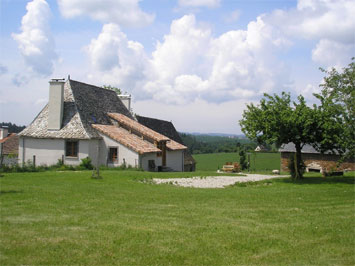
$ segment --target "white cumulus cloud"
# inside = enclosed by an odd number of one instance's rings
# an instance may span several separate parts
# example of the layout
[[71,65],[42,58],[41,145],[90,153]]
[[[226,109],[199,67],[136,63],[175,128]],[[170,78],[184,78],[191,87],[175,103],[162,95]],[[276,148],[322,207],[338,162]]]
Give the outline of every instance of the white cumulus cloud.
[[12,34],[12,36],[17,42],[22,55],[24,58],[27,65],[34,71],[43,76],[49,76],[53,71],[53,65],[57,57],[54,40],[49,27],[49,21],[51,13],[48,5],[45,0],[34,0],[26,5],[27,12],[22,19],[21,26],[21,33],[16,34]]
[[112,23],[103,25],[102,31],[97,38],[92,40],[90,44],[86,48],[89,57],[93,68],[93,73],[89,76],[95,83],[99,81],[103,84],[108,84],[117,86],[125,90],[130,90],[132,93],[145,78],[144,73],[147,68],[146,64],[148,60],[145,55],[144,48],[140,43],[128,40],[126,35],[123,33],[118,25]]
[[[342,0],[338,1],[324,0],[300,1],[296,7],[288,10],[279,10],[259,16],[256,20],[249,22],[246,29],[239,29],[228,31],[218,36],[213,36],[211,28],[207,25],[197,21],[195,15],[187,15],[172,21],[169,32],[157,43],[152,53],[148,54],[140,43],[130,41],[116,24],[106,24],[99,36],[91,42],[88,52],[93,68],[90,77],[95,80],[102,80],[102,84],[110,84],[117,85],[133,93],[137,100],[151,100],[168,104],[187,104],[198,100],[219,103],[244,99],[250,101],[258,98],[264,93],[275,93],[294,90],[294,81],[290,80],[288,69],[278,56],[295,42],[305,39],[315,41],[316,45],[310,53],[312,60],[324,66],[341,66],[348,63],[355,48],[350,36],[355,32],[354,21],[350,16],[355,2]],[[306,91],[312,91],[309,86]]]
[[179,5],[183,7],[207,7],[211,8],[216,7],[220,5],[221,0],[179,0]]
[[353,56],[355,51],[355,44],[346,44],[326,39],[321,39],[316,46],[312,51],[312,57],[313,61],[320,63],[321,65],[335,67],[339,69],[346,65],[350,60],[351,56]]
[[198,23],[194,15],[186,15],[181,18],[173,21],[171,25],[169,34],[165,35],[162,41],[157,43],[155,49],[150,56],[146,54],[142,45],[136,42],[129,41],[124,33],[114,24],[106,24],[99,36],[91,42],[87,50],[93,67],[91,78],[96,80],[101,79],[103,83],[114,84],[131,91],[137,99],[153,99],[164,103],[183,104],[200,99],[211,102],[221,102],[244,98],[248,99],[260,96],[264,92],[276,91],[274,89],[283,89],[283,84],[287,82],[287,75],[283,75],[282,65],[272,55],[273,51],[288,44],[271,27],[264,23],[261,17],[249,24],[246,30],[230,31],[216,38],[212,36],[211,29]]
[[139,6],[139,0],[89,0],[91,1],[83,0],[58,0],[58,4],[62,15],[65,17],[69,18],[86,15],[96,20],[106,23],[115,23],[120,25],[129,26],[144,26],[153,22],[155,16],[153,14],[149,14],[142,11]]
[[355,10],[355,1],[351,0],[299,0],[296,8],[288,10],[277,10],[270,14],[265,16],[265,21],[285,34],[289,39],[304,39],[317,41],[317,45],[312,52],[312,58],[315,62],[323,64],[323,66],[327,66],[346,65],[354,54],[355,30],[355,22],[354,18]]
[[153,99],[182,104],[200,98],[211,102],[221,102],[235,99],[256,97],[265,92],[282,88],[283,77],[278,73],[282,73],[281,67],[272,56],[272,51],[286,43],[277,36],[263,21],[261,17],[249,24],[247,30],[228,31],[215,39],[211,34],[211,30],[198,25],[193,15],[187,15],[172,22],[170,33],[164,37],[164,42],[158,43],[151,59],[148,80],[143,88],[152,95]]

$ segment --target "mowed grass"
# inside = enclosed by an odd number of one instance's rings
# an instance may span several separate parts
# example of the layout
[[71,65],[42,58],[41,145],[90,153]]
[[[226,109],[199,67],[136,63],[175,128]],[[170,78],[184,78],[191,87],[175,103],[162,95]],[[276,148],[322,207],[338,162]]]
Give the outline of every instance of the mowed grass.
[[[199,154],[193,155],[197,163],[196,166],[197,170],[208,171],[215,171],[219,168],[220,170],[226,162],[239,162],[239,157],[238,153],[214,153],[212,154]],[[270,171],[276,169],[280,170],[280,153],[262,153],[256,152],[250,154],[250,170],[254,172],[259,172]]]
[[211,173],[156,173],[120,171],[102,171],[103,180],[90,179],[91,172],[53,172],[6,174],[0,178],[1,192],[0,265],[71,265],[76,264],[87,265],[249,265],[355,265],[354,217],[355,209],[354,176],[335,178],[310,177],[301,182],[294,183],[287,179],[280,179],[220,189],[199,189],[178,187],[171,185],[156,185],[140,181],[154,177],[175,177],[199,175],[203,176]]

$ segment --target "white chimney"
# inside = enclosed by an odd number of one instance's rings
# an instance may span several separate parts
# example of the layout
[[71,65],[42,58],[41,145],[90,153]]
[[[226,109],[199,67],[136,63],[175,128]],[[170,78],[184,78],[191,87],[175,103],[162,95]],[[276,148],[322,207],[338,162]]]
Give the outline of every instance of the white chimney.
[[4,126],[0,127],[0,140],[4,139],[5,138],[8,136],[8,128],[7,126]]
[[129,111],[131,112],[131,95],[118,95],[118,96],[122,102],[128,110]]
[[63,114],[64,92],[64,80],[58,79],[53,79],[48,83],[50,84],[49,89],[49,103],[48,124],[48,129],[51,130],[59,130],[61,129]]

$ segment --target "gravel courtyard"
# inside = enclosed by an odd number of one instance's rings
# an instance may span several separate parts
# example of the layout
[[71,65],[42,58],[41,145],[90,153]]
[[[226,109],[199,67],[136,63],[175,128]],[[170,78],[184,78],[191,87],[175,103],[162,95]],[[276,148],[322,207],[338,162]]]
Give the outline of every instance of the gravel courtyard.
[[257,181],[276,178],[290,177],[286,175],[272,175],[250,174],[246,174],[246,176],[212,176],[204,177],[182,178],[161,179],[155,178],[153,180],[154,183],[159,184],[169,183],[178,186],[186,187],[203,188],[223,188],[234,184],[238,182],[244,182]]

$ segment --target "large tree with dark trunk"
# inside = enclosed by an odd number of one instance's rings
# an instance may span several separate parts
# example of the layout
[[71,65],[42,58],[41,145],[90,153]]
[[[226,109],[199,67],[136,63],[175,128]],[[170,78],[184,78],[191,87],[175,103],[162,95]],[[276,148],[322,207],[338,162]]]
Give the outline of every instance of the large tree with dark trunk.
[[303,176],[303,167],[301,155],[301,151],[304,145],[309,144],[315,147],[321,138],[319,123],[319,111],[316,106],[311,107],[307,106],[303,96],[299,96],[296,101],[291,101],[290,95],[284,92],[280,95],[271,95],[265,94],[258,105],[251,104],[247,105],[247,109],[243,112],[243,116],[240,122],[242,130],[248,138],[255,140],[260,143],[266,143],[270,144],[275,143],[280,146],[291,142],[295,144],[296,151],[295,158],[295,170],[293,177],[300,180]]

